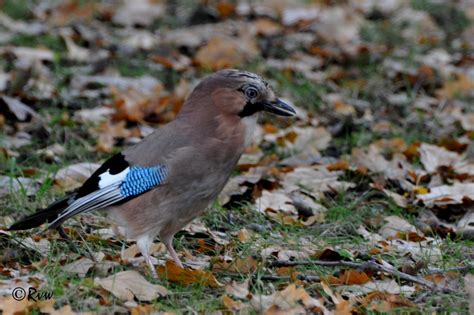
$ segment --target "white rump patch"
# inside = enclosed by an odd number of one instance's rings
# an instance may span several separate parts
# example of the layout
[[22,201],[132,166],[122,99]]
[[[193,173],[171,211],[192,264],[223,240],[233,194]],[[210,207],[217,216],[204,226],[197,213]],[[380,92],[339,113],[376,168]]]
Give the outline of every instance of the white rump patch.
[[130,167],[128,167],[119,173],[114,175],[110,174],[109,170],[99,176],[100,180],[98,184],[100,189],[102,189],[105,187],[112,185],[116,183],[121,182],[124,180],[130,169]]

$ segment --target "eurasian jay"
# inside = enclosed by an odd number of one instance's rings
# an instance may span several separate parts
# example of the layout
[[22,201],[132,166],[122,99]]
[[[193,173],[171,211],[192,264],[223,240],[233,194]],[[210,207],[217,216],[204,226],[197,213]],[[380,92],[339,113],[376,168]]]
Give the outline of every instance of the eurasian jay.
[[128,238],[134,239],[153,275],[157,276],[149,252],[149,248],[154,238],[158,235],[176,264],[183,269],[182,264],[172,245],[173,238],[176,233],[195,218],[203,213],[224,187],[245,148],[250,142],[259,112],[264,111],[281,116],[295,116],[295,110],[289,105],[277,98],[268,83],[259,76],[249,72],[229,69],[219,71],[203,79],[192,92],[174,120],[158,129],[137,144],[111,157],[79,188],[46,208],[35,213],[12,225],[9,230],[21,230],[34,228],[48,221],[48,228],[60,228],[64,221],[77,214],[94,210],[104,209],[114,222],[123,227]]

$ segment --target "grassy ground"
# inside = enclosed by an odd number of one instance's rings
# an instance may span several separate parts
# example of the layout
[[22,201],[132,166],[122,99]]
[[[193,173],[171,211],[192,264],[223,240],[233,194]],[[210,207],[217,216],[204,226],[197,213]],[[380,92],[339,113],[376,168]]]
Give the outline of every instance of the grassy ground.
[[[287,286],[290,280],[285,277],[292,272],[271,266],[270,261],[262,259],[260,250],[273,246],[294,250],[336,248],[340,257],[368,258],[371,248],[356,230],[361,224],[374,232],[378,231],[386,216],[395,215],[415,224],[423,206],[400,208],[387,196],[369,187],[370,179],[356,172],[346,172],[343,179],[357,184],[357,188],[340,194],[326,193],[321,202],[327,209],[324,222],[309,227],[287,224],[256,211],[252,202],[225,208],[215,203],[201,220],[209,230],[225,233],[228,245],[219,245],[209,236],[180,232],[175,239],[175,247],[179,253],[190,252],[196,257],[210,257],[210,271],[216,263],[218,254],[247,259],[254,257],[256,264],[254,271],[212,271],[219,282],[226,283],[231,280],[242,281],[250,277],[250,290],[253,295],[267,294]],[[0,154],[0,174],[15,178],[28,174],[35,179],[41,178],[42,185],[34,196],[29,196],[24,189],[0,199],[1,216],[17,219],[47,205],[65,193],[53,184],[54,174],[64,166],[86,161],[95,162],[102,161],[112,153],[101,153],[94,150],[97,141],[89,131],[93,126],[76,122],[71,118],[77,109],[95,107],[94,100],[68,98],[63,94],[75,72],[74,66],[64,61],[66,47],[63,40],[56,34],[37,35],[15,35],[8,41],[9,46],[47,47],[55,52],[57,58],[48,66],[52,71],[57,92],[49,101],[34,102],[34,96],[23,90],[20,95],[47,121],[46,128],[31,131],[33,142],[16,150],[20,154],[16,157]],[[76,311],[127,312],[127,308],[108,292],[94,285],[94,278],[105,276],[100,273],[89,273],[83,278],[64,271],[61,267],[87,255],[85,247],[91,251],[104,253],[107,260],[120,261],[121,248],[132,244],[119,239],[104,239],[96,234],[98,229],[109,227],[99,218],[89,214],[68,221],[67,230],[75,246],[58,239],[56,232],[45,232],[52,248],[46,252],[37,252],[19,245],[30,232],[22,232],[0,237],[2,257],[13,256],[9,264],[25,272],[45,274],[47,281],[45,290],[51,290],[58,305],[68,304]],[[423,142],[437,143],[440,136],[429,132],[423,124],[411,124],[405,120],[413,110],[412,105],[389,107],[379,92],[394,84],[386,76],[379,61],[363,55],[340,65],[353,74],[336,82],[345,92],[369,103],[375,114],[385,110],[397,127],[388,133],[371,131],[371,126],[349,123],[339,132],[333,135],[331,145],[322,155],[341,157],[351,154],[352,149],[366,146],[380,139],[402,138],[407,144]],[[109,270],[108,274],[131,269],[138,269],[150,283],[159,283],[170,290],[169,296],[150,302],[155,309],[179,313],[211,313],[223,309],[224,288],[210,288],[201,283],[177,284],[164,278],[157,280],[150,276],[144,264],[137,267],[121,263]],[[335,91],[331,84],[315,84],[302,75],[289,76],[277,69],[267,69],[264,57],[242,66],[249,70],[265,68],[264,75],[275,84],[279,94],[288,95],[298,107],[304,108],[330,126],[332,121],[323,121],[329,110],[323,96]],[[408,299],[415,303],[410,307],[392,308],[393,313],[468,314],[468,300],[460,287],[461,277],[457,277],[458,293],[437,293],[420,290]],[[444,237],[434,234],[434,238],[442,252],[441,260],[434,262],[428,257],[416,262],[431,268],[449,269],[472,261],[474,257],[474,242],[458,237]],[[109,66],[123,76],[130,77],[153,76],[174,87],[180,79],[177,72],[150,67],[147,52],[131,57],[119,53],[111,59]],[[362,38],[368,42],[391,46],[404,45],[400,30],[387,22],[374,20],[366,23],[362,29]],[[413,1],[412,7],[429,12],[447,28],[447,37],[454,36],[468,23],[463,13],[452,9],[448,19],[443,13],[443,6],[426,1]],[[313,265],[300,265],[290,270],[303,275],[323,278],[340,275],[344,268]],[[11,17],[19,19],[31,16],[26,1],[5,1],[2,10]],[[33,152],[57,143],[63,144],[65,152],[57,162],[46,160]],[[399,268],[407,261],[396,252],[370,254],[372,259],[380,258]],[[408,78],[400,78],[395,91],[405,91],[413,100],[419,91]],[[329,298],[319,281],[304,283],[306,291],[314,295]],[[237,236],[242,229],[253,230],[250,240],[243,242]],[[381,314],[360,306],[359,313]],[[202,77],[209,70],[198,70],[196,77]],[[124,147],[120,142],[113,148],[114,153]],[[265,148],[267,155],[275,152],[274,147]],[[400,286],[408,282],[393,277]],[[423,87],[426,92],[434,89],[429,84]],[[0,132],[0,145],[7,134]],[[454,19],[459,22],[455,28],[449,22]],[[0,60],[0,65],[6,69],[8,62]],[[361,90],[359,81],[369,82]],[[420,121],[431,119],[420,114]],[[203,252],[203,244],[208,244],[208,251]],[[390,111],[397,111],[399,115],[390,115]],[[274,275],[282,273],[283,277],[279,279]],[[429,49],[417,46],[413,49]],[[454,138],[462,133],[450,135]]]

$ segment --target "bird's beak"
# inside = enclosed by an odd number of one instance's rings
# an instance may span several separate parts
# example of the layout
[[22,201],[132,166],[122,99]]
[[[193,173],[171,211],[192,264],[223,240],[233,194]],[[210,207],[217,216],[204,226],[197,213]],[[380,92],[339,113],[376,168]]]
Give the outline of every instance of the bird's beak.
[[280,116],[290,117],[296,115],[296,112],[291,106],[279,99],[277,99],[273,101],[266,101],[262,102],[263,108],[263,110],[274,114]]

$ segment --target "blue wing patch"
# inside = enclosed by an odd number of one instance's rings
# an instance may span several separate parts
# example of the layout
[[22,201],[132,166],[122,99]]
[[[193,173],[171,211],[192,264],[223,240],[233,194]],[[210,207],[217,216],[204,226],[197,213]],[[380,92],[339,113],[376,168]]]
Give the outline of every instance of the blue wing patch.
[[120,192],[122,196],[127,197],[138,195],[155,187],[159,185],[164,183],[169,174],[168,167],[161,165],[153,167],[131,167],[120,187]]

